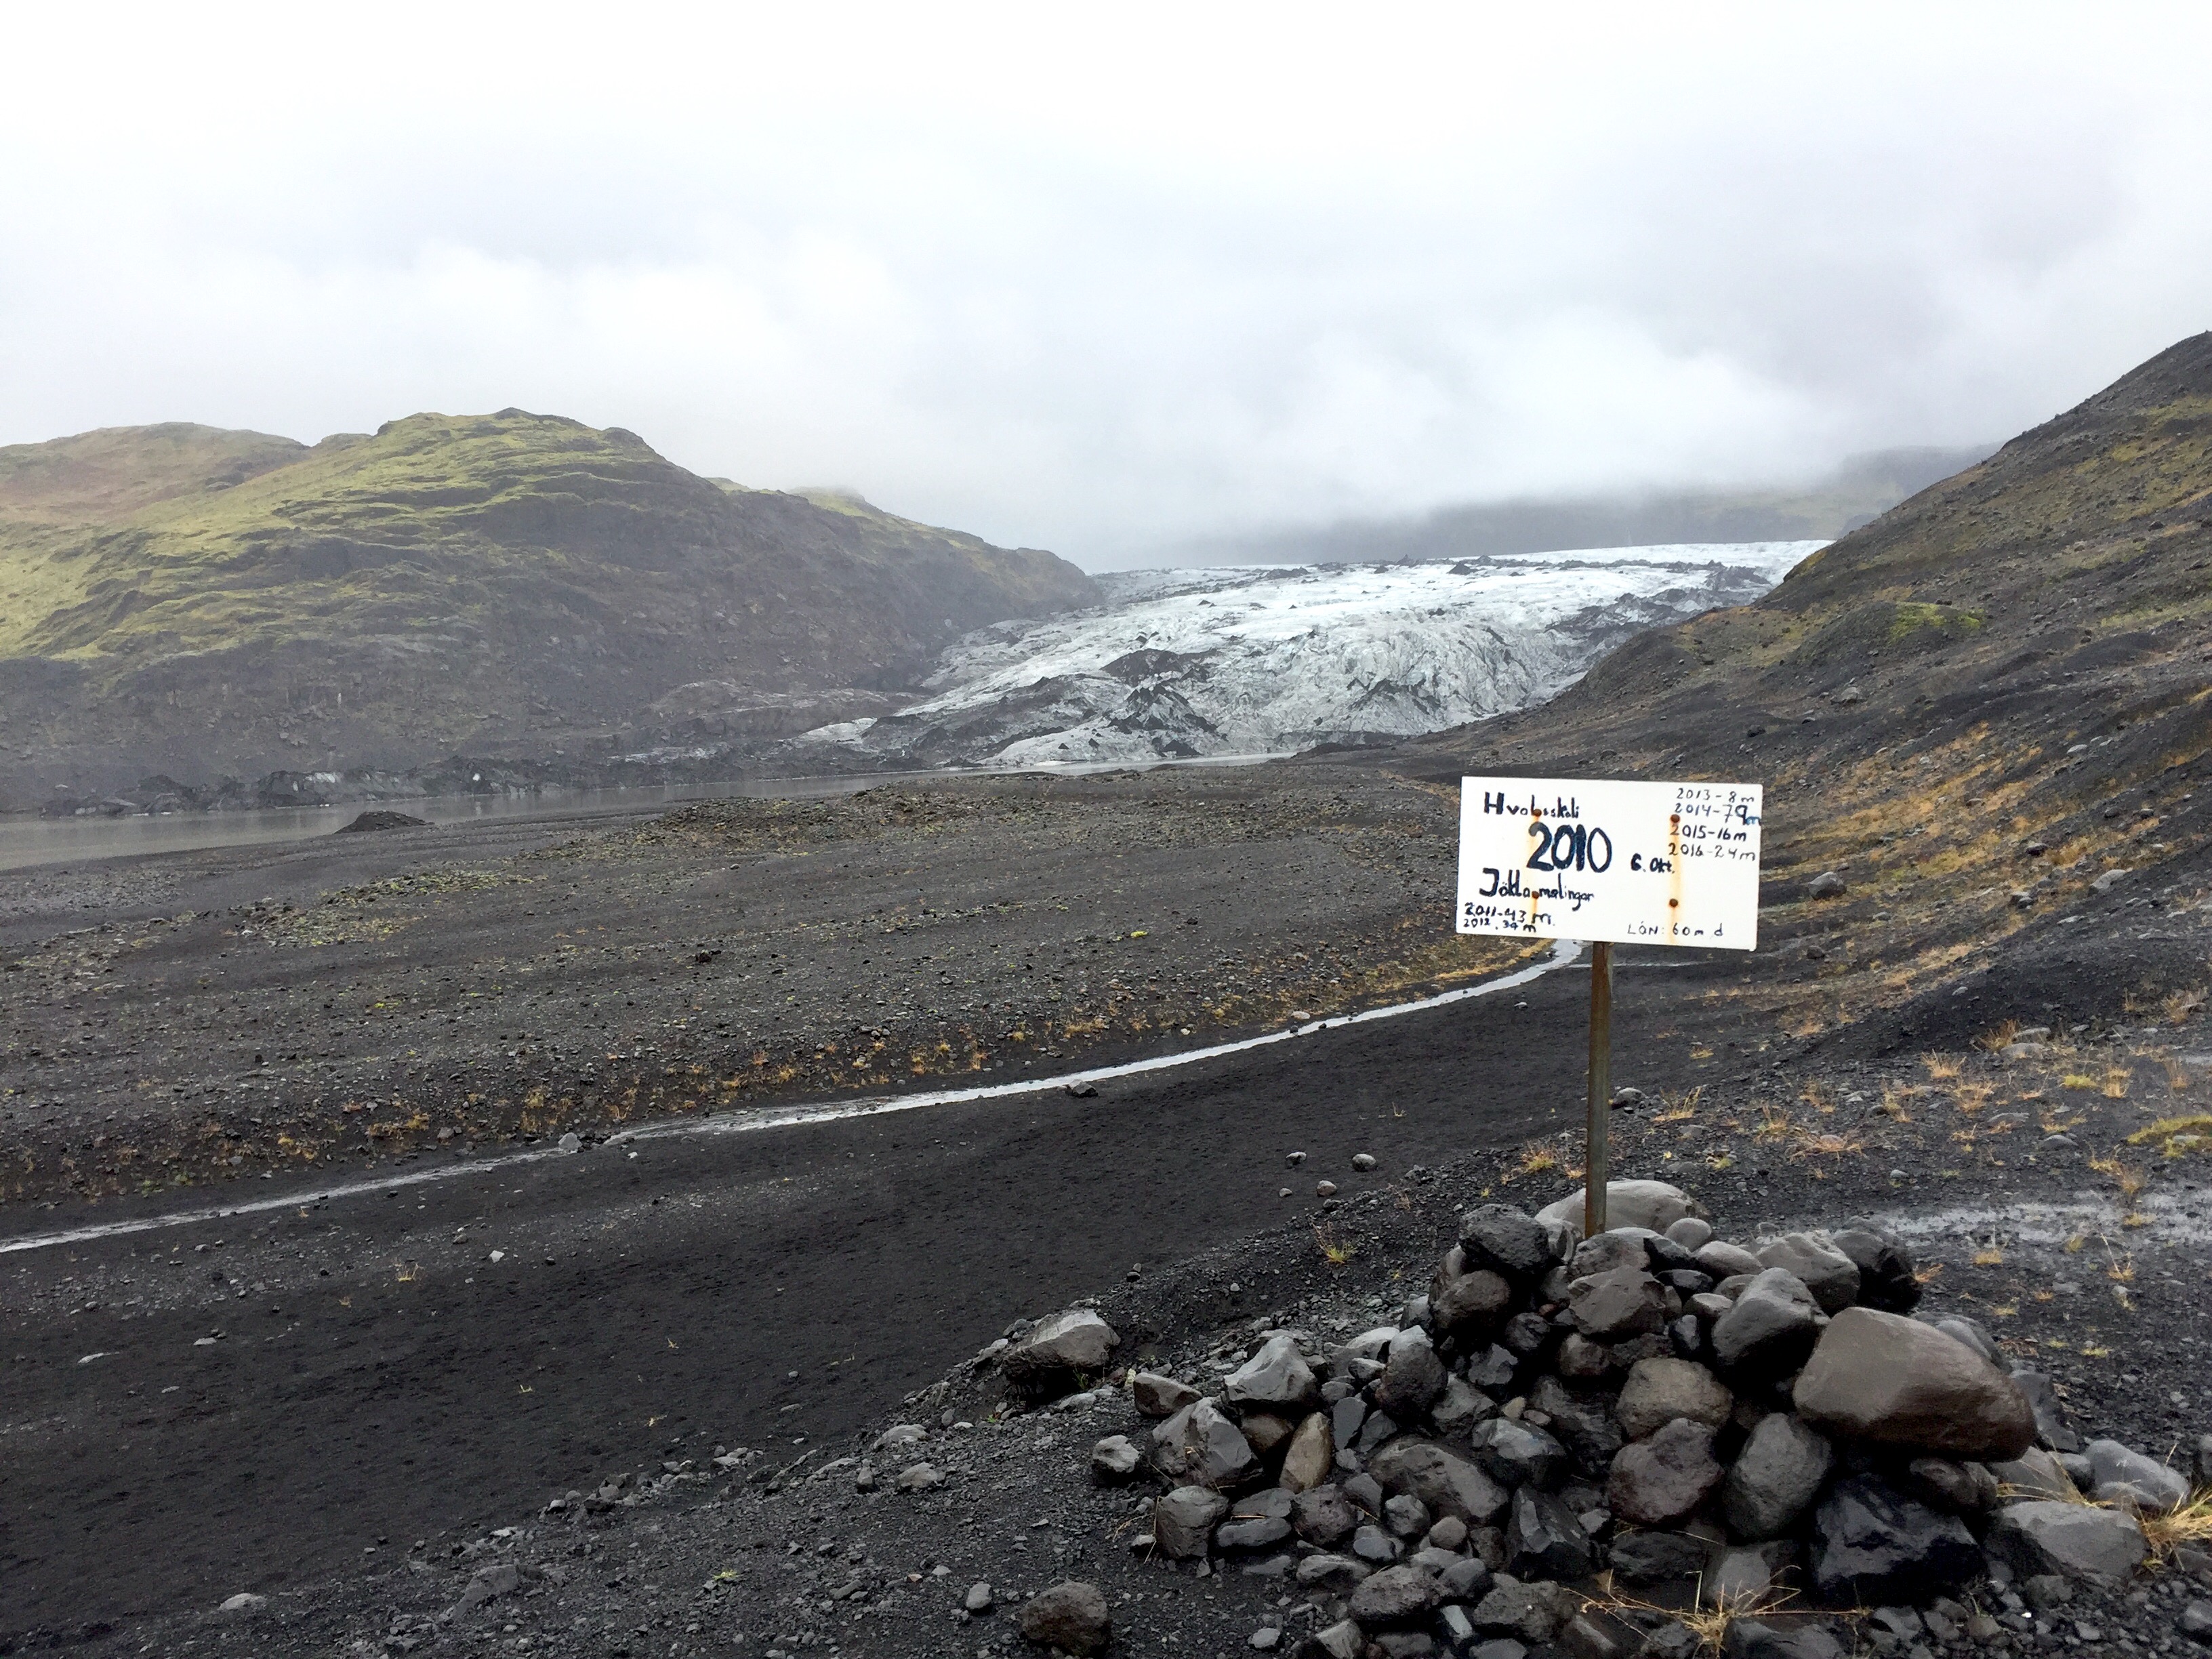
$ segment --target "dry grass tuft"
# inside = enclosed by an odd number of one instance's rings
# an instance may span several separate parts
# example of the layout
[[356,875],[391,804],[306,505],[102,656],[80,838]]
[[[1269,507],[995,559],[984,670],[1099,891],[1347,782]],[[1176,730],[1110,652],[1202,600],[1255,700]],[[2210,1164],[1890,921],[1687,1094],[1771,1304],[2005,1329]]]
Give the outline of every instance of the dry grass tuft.
[[1962,1063],[1956,1056],[1930,1052],[1921,1054],[1920,1060],[1932,1081],[1947,1081],[1960,1077],[1963,1068]]
[[2143,1191],[2148,1183],[2148,1176],[2144,1171],[2116,1158],[2088,1159],[2088,1166],[2094,1170],[2106,1176],[2113,1182],[2124,1200],[2130,1203]]
[[2175,1158],[2191,1151],[2202,1150],[2212,1134],[2212,1114],[2197,1114],[2160,1119],[2134,1132],[2125,1139],[2130,1145],[2157,1144],[2164,1156]]
[[1322,1257],[1331,1267],[1344,1267],[1355,1257],[1357,1251],[1354,1246],[1338,1238],[1331,1224],[1325,1223],[1314,1227],[1314,1235]]
[[2143,1531],[2151,1548],[2153,1565],[2162,1567],[2169,1564],[2177,1551],[2184,1547],[2203,1548],[2212,1544],[2212,1486],[2197,1490],[2187,1501],[2168,1514],[2141,1516]]
[[1838,1133],[1801,1132],[1796,1139],[1794,1155],[1799,1157],[1841,1157],[1854,1156],[1864,1152],[1863,1142]]
[[1558,1168],[1558,1157],[1553,1149],[1540,1142],[1532,1142],[1522,1148],[1514,1174],[1519,1176],[1533,1176]]
[[1694,1117],[1702,1099],[1704,1085],[1699,1084],[1682,1094],[1661,1094],[1662,1110],[1654,1115],[1653,1121],[1656,1124],[1667,1124],[1686,1121]]
[[1759,1108],[1759,1120],[1752,1131],[1754,1139],[1767,1139],[1780,1138],[1791,1133],[1791,1121],[1786,1110],[1762,1103]]
[[1954,1103],[1957,1110],[1969,1116],[1978,1114],[1996,1095],[1995,1085],[1981,1082],[1961,1082],[1953,1089]]
[[[1698,1638],[1700,1653],[1717,1656],[1723,1651],[1730,1626],[1740,1620],[1760,1620],[1786,1610],[1796,1595],[1795,1591],[1770,1589],[1754,1595],[1721,1596],[1707,1601],[1701,1576],[1691,1609],[1665,1608],[1616,1593],[1586,1601],[1583,1607],[1622,1617],[1630,1614],[1661,1614],[1682,1623]],[[1604,1581],[1611,1593],[1610,1573]]]
[[2107,1098],[2119,1099],[2127,1097],[2133,1079],[2130,1068],[2119,1066],[2112,1066],[2106,1068],[2100,1084],[2100,1092]]
[[2198,987],[2171,994],[2165,998],[2160,1009],[2169,1023],[2178,1025],[2183,1024],[2206,1004],[2207,988]]
[[1972,1264],[1978,1267],[1991,1267],[2003,1265],[2006,1260],[2003,1250],[1992,1243],[1977,1249],[1972,1258]]
[[1975,1039],[1976,1045],[1989,1053],[1996,1053],[2010,1045],[2021,1028],[2019,1020],[2008,1019]]

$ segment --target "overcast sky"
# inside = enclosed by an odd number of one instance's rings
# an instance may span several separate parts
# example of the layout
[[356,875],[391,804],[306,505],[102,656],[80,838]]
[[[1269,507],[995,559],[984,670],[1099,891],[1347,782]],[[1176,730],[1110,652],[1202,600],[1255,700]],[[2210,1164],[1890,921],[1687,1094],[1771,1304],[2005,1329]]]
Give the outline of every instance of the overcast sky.
[[894,510],[1108,568],[1194,537],[1522,494],[1791,477],[1866,447],[2008,436],[2212,320],[2212,8],[1964,6],[1529,7],[958,8],[185,8],[15,12],[0,130],[0,443],[172,418],[317,437],[416,411],[527,407],[633,428],[683,465],[759,484],[848,483]]

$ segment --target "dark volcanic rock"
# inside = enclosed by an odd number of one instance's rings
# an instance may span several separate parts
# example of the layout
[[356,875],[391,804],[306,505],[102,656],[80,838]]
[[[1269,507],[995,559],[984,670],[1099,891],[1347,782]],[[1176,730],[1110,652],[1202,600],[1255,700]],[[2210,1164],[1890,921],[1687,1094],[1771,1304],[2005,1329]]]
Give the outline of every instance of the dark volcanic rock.
[[1213,1528],[1229,1513],[1229,1500],[1206,1486],[1187,1486],[1176,1488],[1156,1501],[1152,1515],[1155,1545],[1160,1553],[1171,1559],[1195,1559],[1206,1557]]
[[1666,1317],[1663,1293],[1656,1279],[1639,1267],[1621,1267],[1576,1279],[1571,1289],[1570,1307],[1577,1329],[1593,1340],[1611,1341],[1639,1334],[1662,1332]]
[[1080,1307],[1060,1313],[1042,1321],[1029,1335],[1003,1354],[1000,1364],[1005,1375],[1011,1380],[1030,1387],[1056,1386],[1063,1381],[1103,1371],[1120,1338],[1097,1312]]
[[1096,1586],[1081,1581],[1065,1581],[1039,1593],[1024,1604],[1018,1620],[1024,1637],[1032,1643],[1084,1659],[1105,1651],[1110,1640],[1111,1625],[1105,1597]]
[[1489,1524],[1508,1507],[1510,1494],[1475,1464],[1429,1441],[1408,1435],[1394,1440],[1374,1458],[1369,1473],[1385,1492],[1407,1492],[1419,1498],[1433,1514],[1455,1516],[1474,1527]]
[[1613,1460],[1607,1491],[1607,1506],[1616,1516],[1641,1527],[1668,1528],[1689,1516],[1721,1483],[1725,1473],[1714,1454],[1715,1431],[1711,1426],[1679,1418],[1645,1439],[1626,1446]]
[[2061,1500],[2036,1500],[2005,1505],[1999,1512],[1988,1536],[1989,1552],[2023,1577],[2052,1574],[2118,1589],[2129,1583],[2148,1549],[2137,1520],[2122,1511]]
[[1638,1361],[1631,1369],[1615,1407],[1615,1416],[1630,1439],[1642,1438],[1676,1418],[1686,1418],[1717,1428],[1728,1421],[1735,1406],[1732,1394],[1704,1366],[1676,1358],[1653,1358]]
[[1225,1490],[1243,1483],[1257,1470],[1257,1460],[1239,1427],[1207,1399],[1182,1409],[1153,1430],[1152,1462],[1166,1479]]
[[1480,1423],[1471,1434],[1469,1443],[1474,1459],[1490,1474],[1510,1487],[1528,1486],[1547,1490],[1556,1486],[1567,1472],[1570,1454],[1550,1433],[1512,1419],[1495,1416]]
[[2036,1420],[2039,1443],[2053,1452],[2079,1453],[2083,1443],[2057,1395],[2051,1377],[2037,1370],[2014,1371],[2012,1379],[2028,1400]]
[[1384,1373],[1372,1387],[1376,1404],[1403,1424],[1419,1415],[1444,1390],[1448,1372],[1425,1332],[1417,1328],[1402,1332],[1391,1344]]
[[1627,1583],[1642,1585],[1696,1577],[1708,1571],[1717,1550],[1710,1540],[1688,1534],[1662,1531],[1629,1531],[1616,1536],[1608,1549],[1608,1561],[1616,1574]]
[[1532,1217],[1508,1205],[1486,1204],[1466,1213],[1460,1220],[1460,1243],[1470,1267],[1487,1267],[1524,1282],[1538,1277],[1553,1265],[1554,1259],[1545,1229]]
[[1333,1547],[1352,1534],[1360,1522],[1360,1513],[1337,1485],[1324,1485],[1296,1495],[1291,1520],[1298,1536],[1325,1548]]
[[1431,1313],[1438,1328],[1448,1333],[1480,1335],[1494,1329],[1512,1304],[1512,1285],[1501,1274],[1488,1269],[1479,1269],[1449,1278],[1440,1273],[1431,1288]]
[[1722,1509],[1731,1533],[1739,1539],[1758,1540],[1781,1536],[1808,1507],[1829,1473],[1833,1456],[1827,1439],[1792,1414],[1777,1412],[1763,1419],[1753,1429],[1724,1480]]
[[1363,1581],[1352,1593],[1346,1611],[1364,1626],[1404,1625],[1413,1623],[1435,1608],[1441,1600],[1441,1589],[1434,1577],[1423,1569],[1410,1565],[1385,1567]]
[[1594,1565],[1594,1549],[1576,1514],[1556,1496],[1525,1486],[1516,1492],[1506,1534],[1509,1572],[1518,1577],[1571,1580],[1588,1576]]
[[1871,1475],[1857,1475],[1840,1481],[1814,1510],[1812,1570],[1816,1589],[1824,1598],[1869,1606],[1918,1602],[1978,1582],[1984,1573],[1981,1551],[1962,1522],[1905,1497]]
[[1820,1333],[1818,1303],[1802,1282],[1784,1268],[1766,1268],[1745,1288],[1731,1310],[1715,1322],[1711,1335],[1715,1358],[1725,1372],[1740,1371],[1751,1376],[1781,1376],[1797,1368],[1811,1351]]
[[1860,1287],[1860,1274],[1855,1262],[1823,1232],[1794,1232],[1764,1242],[1755,1252],[1765,1268],[1781,1268],[1793,1273],[1809,1290],[1823,1311],[1833,1315],[1857,1301]]
[[1254,1356],[1225,1379],[1225,1396],[1232,1404],[1276,1408],[1296,1414],[1318,1401],[1320,1388],[1312,1370],[1299,1354],[1296,1339],[1284,1334],[1269,1338]]
[[1899,1314],[1910,1313],[1921,1299],[1922,1288],[1915,1276],[1915,1261],[1902,1241],[1894,1235],[1868,1224],[1856,1222],[1828,1236],[1831,1243],[1853,1261],[1860,1273],[1859,1304]]
[[1584,1399],[1573,1395],[1557,1377],[1547,1376],[1539,1379],[1528,1395],[1529,1406],[1544,1413],[1550,1420],[1550,1432],[1572,1452],[1583,1474],[1601,1478],[1607,1464],[1625,1444],[1621,1430],[1603,1399]]

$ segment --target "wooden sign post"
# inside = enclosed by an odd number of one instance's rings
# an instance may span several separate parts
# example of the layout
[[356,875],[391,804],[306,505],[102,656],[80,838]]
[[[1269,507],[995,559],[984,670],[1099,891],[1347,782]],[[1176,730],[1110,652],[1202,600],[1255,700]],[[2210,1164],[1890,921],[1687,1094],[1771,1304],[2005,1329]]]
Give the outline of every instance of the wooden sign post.
[[1750,951],[1755,949],[1763,790],[1759,785],[1463,777],[1455,928],[1462,933],[1585,940],[1592,945],[1584,1236],[1606,1231],[1609,1149],[1613,945],[1617,943]]

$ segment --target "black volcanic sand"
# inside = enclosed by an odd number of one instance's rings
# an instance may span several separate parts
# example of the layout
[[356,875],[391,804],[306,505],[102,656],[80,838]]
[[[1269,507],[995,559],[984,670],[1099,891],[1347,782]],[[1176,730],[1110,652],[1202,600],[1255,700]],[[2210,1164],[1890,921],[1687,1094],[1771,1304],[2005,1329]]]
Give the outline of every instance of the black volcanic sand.
[[[1064,781],[959,781],[803,806],[724,802],[653,823],[492,826],[134,862],[95,871],[106,933],[55,885],[46,914],[9,922],[9,1164],[35,1198],[9,1206],[10,1237],[357,1181],[459,1171],[437,1183],[0,1258],[9,1441],[0,1488],[0,1631],[62,1630],[317,1581],[413,1543],[521,1519],[551,1490],[717,1443],[838,1442],[1023,1315],[1313,1211],[1311,1182],[1367,1150],[1388,1172],[1520,1143],[1579,1119],[1584,981],[1571,969],[1504,995],[1102,1086],[796,1128],[613,1144],[514,1166],[494,1152],[550,1151],[556,1130],[683,1117],[680,1098],[624,1097],[635,1078],[768,1078],[708,1098],[732,1126],[767,1102],[884,1092],[892,1073],[928,1087],[1182,1048],[1306,1013],[1407,995],[1510,951],[1440,936],[1449,889],[1449,794],[1312,766]],[[1754,992],[1818,970],[1788,954],[1625,953],[1620,1000],[1620,1080],[1680,1094],[1704,1084],[1730,1117],[1851,1065],[1909,1058],[1894,1017],[1792,1038]],[[2006,933],[1931,997],[1954,1024],[2064,1006],[2100,1043],[2154,957],[2205,962],[2203,911],[2172,896],[2147,929],[2118,894],[2104,908]],[[1777,1130],[1752,1195],[1821,1219],[1853,1159],[1791,1161]],[[191,1185],[90,1199],[40,1173],[63,1137],[77,1174],[152,1165]],[[1923,1166],[1845,1120],[1869,1169]],[[1725,1212],[1750,1158],[1693,1182]],[[2004,1176],[1960,1158],[1962,1191]],[[378,1133],[316,1141],[360,1118]]]
[[[1267,1323],[1342,1332],[1385,1322],[1425,1283],[1463,1206],[1486,1195],[1537,1206],[1569,1189],[1577,1134],[1522,1097],[1549,1088],[1584,984],[1571,969],[1492,1003],[1334,1032],[1312,1044],[1111,1086],[1099,1094],[732,1141],[603,1148],[484,1189],[474,1182],[317,1210],[267,1230],[223,1225],[221,1249],[79,1249],[70,1270],[98,1296],[156,1300],[132,1322],[52,1313],[9,1334],[38,1344],[21,1413],[76,1453],[10,1475],[12,1615],[55,1631],[131,1607],[191,1607],[83,1638],[84,1650],[325,1654],[392,1635],[447,1647],[526,1635],[538,1651],[598,1655],[822,1649],[885,1656],[1022,1650],[1010,1617],[1018,1596],[1072,1575],[1105,1587],[1123,1650],[1237,1651],[1262,1626],[1304,1627],[1280,1582],[1213,1579],[1130,1558],[1133,1495],[1091,1488],[1084,1470],[1093,1439],[1139,1426],[1125,1404],[1021,1414],[957,1364],[1004,1328],[1090,1292],[1126,1340],[1119,1358],[1189,1371],[1240,1353]],[[1638,1071],[1656,1097],[1614,1118],[1618,1167],[1674,1178],[1706,1200],[1726,1237],[1871,1213],[1909,1233],[1935,1309],[1966,1312],[2055,1376],[2079,1425],[2164,1454],[2212,1426],[2199,1316],[2212,1263],[2212,1170],[2202,1150],[2144,1127],[2204,1109],[2212,1031],[2186,1010],[2174,1020],[2067,1036],[2047,1058],[2008,1063],[1980,1052],[1740,1072],[1698,1085]],[[2154,1644],[2194,1588],[2166,1573],[2129,1599],[2082,1592],[2064,1613]],[[951,1474],[941,1493],[855,1492],[850,1463],[895,1421],[928,1425],[919,1448],[872,1457],[885,1478],[921,1457]],[[477,1568],[504,1559],[524,1566],[526,1592],[440,1626]],[[544,1513],[547,1498],[630,1474],[644,1496],[602,1515]],[[1689,970],[1624,972],[1623,1006],[1636,1012],[1709,987]],[[970,1625],[959,1599],[979,1579],[996,1586],[1001,1611]],[[246,1620],[208,1611],[241,1587],[272,1598]],[[76,1373],[54,1342],[124,1349]],[[254,1275],[263,1289],[226,1305],[211,1277]],[[1316,1176],[1340,1182],[1344,1198],[1316,1203]],[[1354,1149],[1381,1158],[1376,1175],[1350,1170]],[[1352,1258],[1324,1262],[1315,1226]]]
[[25,872],[1,884],[0,1201],[131,1195],[300,1168],[354,1167],[771,1099],[844,1096],[951,1079],[990,1081],[1085,1055],[1132,1054],[1382,1000],[1514,959],[1516,946],[1449,933],[1455,815],[1449,791],[1314,769],[1288,781],[1269,769],[1212,769],[1066,779],[1001,778],[878,788],[834,802],[708,801],[657,822],[518,819]]

